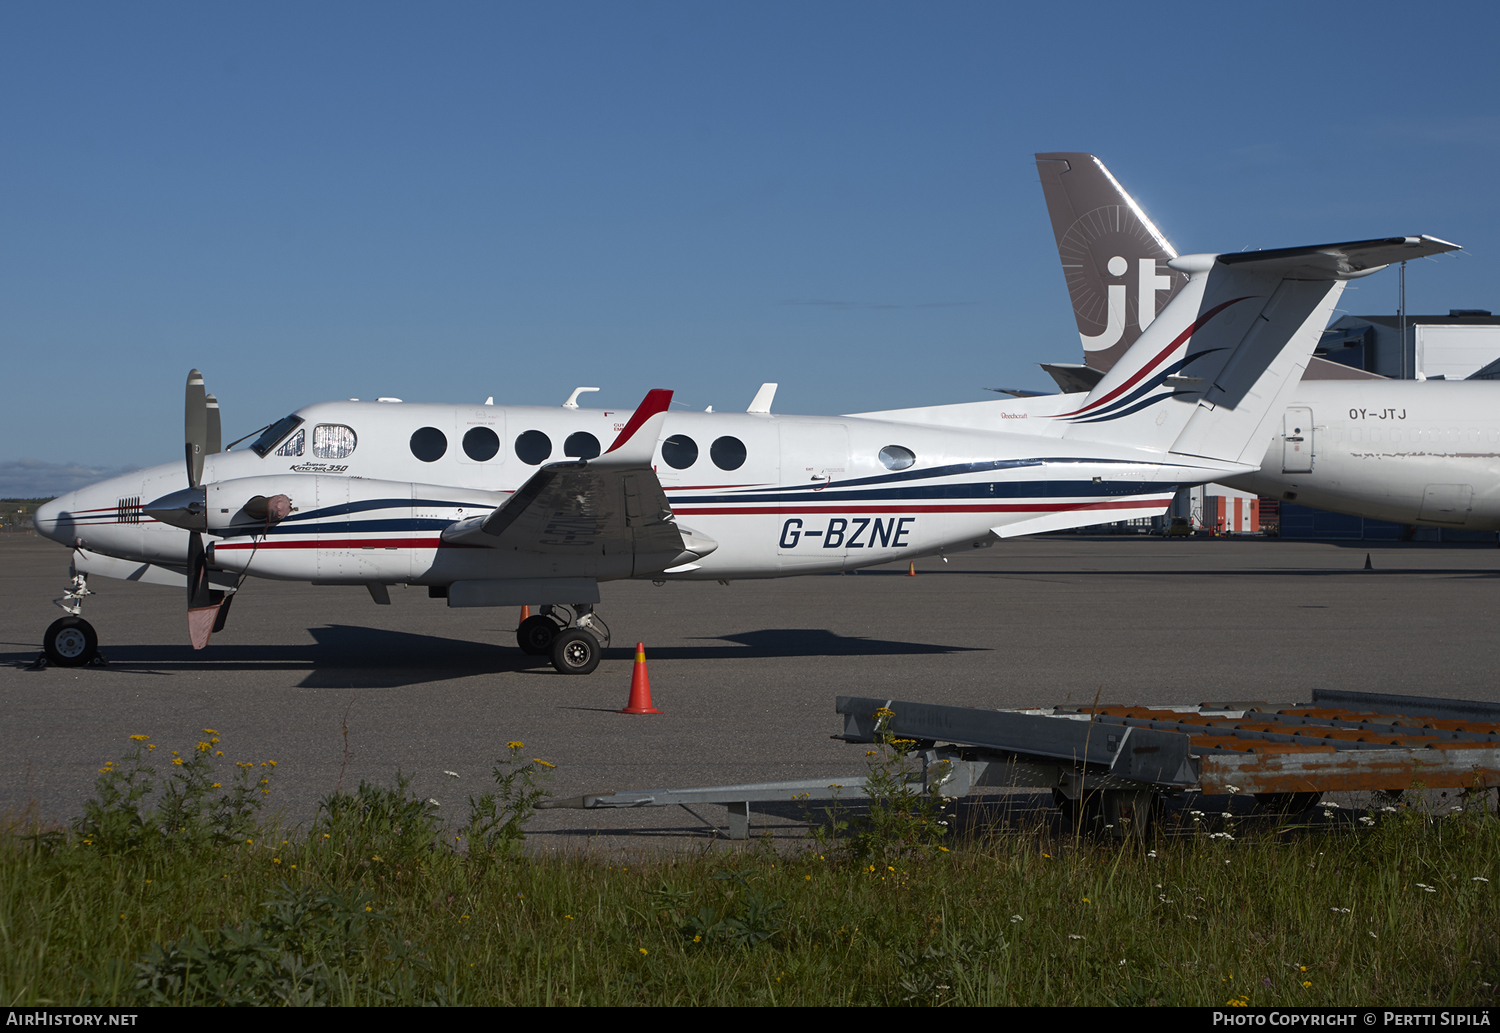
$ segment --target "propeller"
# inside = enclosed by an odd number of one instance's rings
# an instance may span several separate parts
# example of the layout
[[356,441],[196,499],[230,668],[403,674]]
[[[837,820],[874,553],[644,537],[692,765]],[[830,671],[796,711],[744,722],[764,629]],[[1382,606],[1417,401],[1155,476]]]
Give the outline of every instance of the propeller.
[[201,531],[207,519],[206,493],[201,484],[205,455],[218,451],[221,442],[220,415],[217,400],[206,393],[202,373],[193,368],[187,378],[184,415],[185,454],[190,493],[194,498],[185,508],[191,511],[195,503],[202,521],[190,527],[187,561],[187,612],[189,631],[193,649],[198,650],[206,646],[212,633],[223,629],[232,595],[210,587],[206,557]]
[[[184,414],[184,452],[189,486],[159,497],[141,508],[143,513],[163,523],[189,531],[187,562],[187,612],[190,636],[194,650],[205,648],[212,634],[223,630],[235,590],[223,591],[211,587],[202,532],[208,529],[208,489],[202,482],[205,456],[223,451],[219,403],[214,395],[206,393],[202,374],[196,368],[188,374]],[[265,521],[267,528],[291,514],[291,499],[283,493],[268,498],[259,494],[246,501],[243,511],[255,521]]]

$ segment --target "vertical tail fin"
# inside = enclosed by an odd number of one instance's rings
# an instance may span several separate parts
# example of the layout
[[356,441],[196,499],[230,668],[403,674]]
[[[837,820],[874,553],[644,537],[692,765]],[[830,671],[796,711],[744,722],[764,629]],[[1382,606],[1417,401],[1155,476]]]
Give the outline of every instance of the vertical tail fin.
[[1109,371],[1186,283],[1187,275],[1166,266],[1178,253],[1094,154],[1065,152],[1035,154],[1036,161],[1087,364],[1099,371]]

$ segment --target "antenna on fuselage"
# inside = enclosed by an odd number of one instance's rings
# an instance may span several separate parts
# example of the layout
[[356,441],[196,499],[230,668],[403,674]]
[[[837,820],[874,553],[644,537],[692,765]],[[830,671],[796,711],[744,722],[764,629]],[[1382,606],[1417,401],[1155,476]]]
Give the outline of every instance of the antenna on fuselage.
[[747,409],[746,413],[756,413],[769,414],[774,397],[778,387],[778,383],[763,383]]
[[597,387],[577,387],[563,404],[562,408],[571,409],[575,409],[579,408],[577,400],[580,394],[587,392],[597,392],[601,389]]

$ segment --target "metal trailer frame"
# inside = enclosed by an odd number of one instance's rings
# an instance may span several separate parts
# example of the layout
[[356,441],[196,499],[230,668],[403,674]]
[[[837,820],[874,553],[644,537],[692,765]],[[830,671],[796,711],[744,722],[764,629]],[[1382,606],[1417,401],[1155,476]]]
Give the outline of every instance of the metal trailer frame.
[[[994,710],[865,697],[837,696],[836,711],[844,717],[842,740],[859,744],[899,738],[922,764],[910,782],[944,798],[959,798],[980,786],[1048,788],[1065,815],[1084,818],[1118,838],[1146,833],[1164,795],[1247,793],[1271,808],[1305,810],[1327,791],[1403,791],[1411,788],[1481,790],[1500,787],[1500,704],[1384,694],[1314,690],[1312,704],[1223,703],[1190,705],[1086,706]],[[609,792],[541,802],[540,808],[607,808],[680,805],[692,813],[692,804],[723,803],[729,807],[728,837],[747,839],[751,803],[822,800],[864,795],[865,775],[697,788]]]

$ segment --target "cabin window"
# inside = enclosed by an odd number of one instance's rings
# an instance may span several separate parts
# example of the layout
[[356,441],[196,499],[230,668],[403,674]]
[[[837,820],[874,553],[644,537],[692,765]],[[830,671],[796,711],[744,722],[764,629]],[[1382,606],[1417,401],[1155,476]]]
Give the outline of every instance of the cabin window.
[[466,455],[475,462],[485,462],[491,459],[498,453],[500,446],[498,435],[488,427],[479,426],[472,428],[465,433],[463,440],[463,448]]
[[571,434],[566,440],[564,446],[564,454],[568,457],[587,459],[596,458],[602,450],[599,441],[593,434],[581,431]]
[[446,435],[436,427],[423,427],[414,432],[410,440],[410,449],[413,455],[421,461],[429,463],[437,461],[446,453],[447,445]]
[[539,465],[550,457],[552,450],[552,443],[546,434],[538,430],[529,430],[518,436],[515,442],[515,453],[522,462],[528,465]]
[[315,458],[330,459],[342,459],[348,457],[356,448],[357,438],[353,429],[343,425],[320,424],[315,427],[313,435],[312,452]]
[[911,450],[899,445],[888,445],[879,452],[879,460],[888,470],[899,471],[907,469],[915,463],[915,455]]
[[[304,421],[299,417],[294,415],[289,415],[266,429],[250,447],[254,451],[263,458],[268,454],[289,434]],[[298,450],[297,455],[302,454]]]
[[275,451],[278,456],[287,456],[298,457],[303,456],[305,440],[305,429],[297,429],[299,430]]
[[667,464],[675,469],[685,469],[691,467],[697,460],[699,452],[696,442],[691,438],[685,435],[673,435],[665,440],[662,445],[662,455]]
[[730,471],[735,470],[742,466],[747,456],[746,445],[739,439],[732,436],[721,436],[711,444],[710,455],[713,462],[720,470]]

